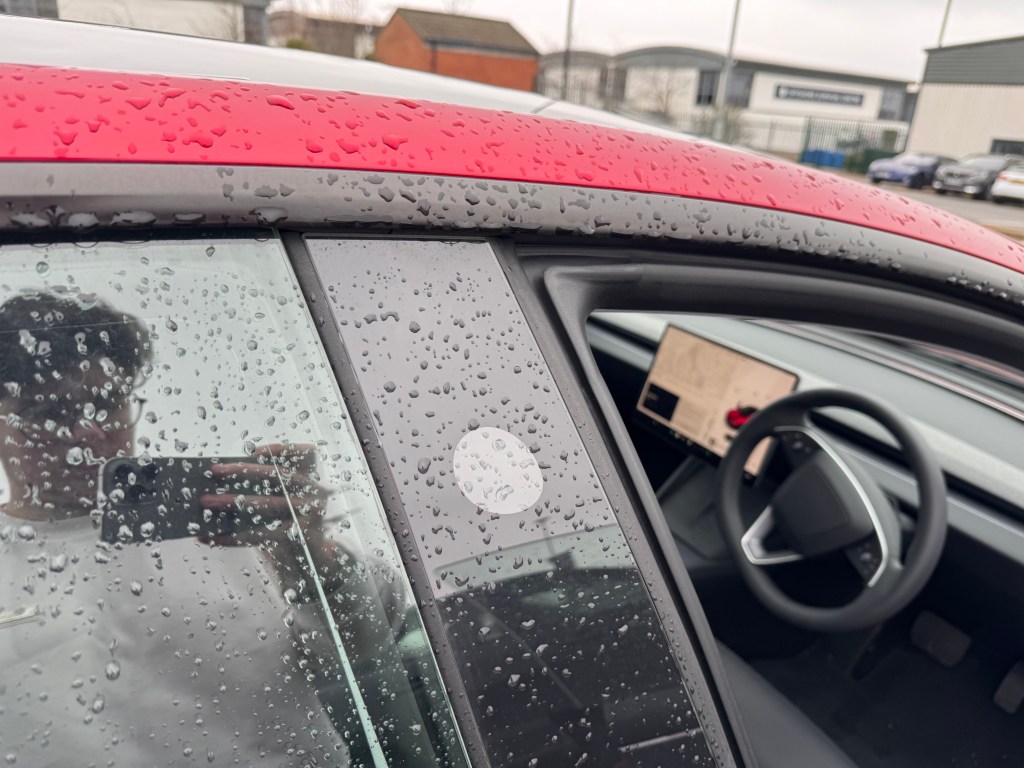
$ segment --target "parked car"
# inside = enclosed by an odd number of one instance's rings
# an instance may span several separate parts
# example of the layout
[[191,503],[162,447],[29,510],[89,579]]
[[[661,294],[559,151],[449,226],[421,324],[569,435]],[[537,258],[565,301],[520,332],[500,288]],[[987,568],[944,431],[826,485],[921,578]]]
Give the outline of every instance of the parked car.
[[1009,166],[998,174],[992,186],[990,195],[993,202],[1000,203],[1024,200],[1024,164],[1015,164]]
[[1024,246],[977,225],[860,183],[541,98],[330,56],[60,22],[4,18],[0,31],[0,741],[11,765],[550,766],[851,767],[1024,764],[1021,660],[1024,656],[1024,358]]
[[999,174],[1010,166],[1024,161],[1024,157],[1015,155],[980,154],[966,157],[960,162],[942,166],[936,171],[932,185],[938,194],[953,192],[967,194],[979,199],[985,199],[989,197],[992,185]]
[[868,179],[875,184],[885,181],[900,183],[909,188],[918,189],[932,184],[937,169],[942,165],[956,163],[953,158],[926,153],[904,153],[894,157],[875,160],[869,165],[867,173]]

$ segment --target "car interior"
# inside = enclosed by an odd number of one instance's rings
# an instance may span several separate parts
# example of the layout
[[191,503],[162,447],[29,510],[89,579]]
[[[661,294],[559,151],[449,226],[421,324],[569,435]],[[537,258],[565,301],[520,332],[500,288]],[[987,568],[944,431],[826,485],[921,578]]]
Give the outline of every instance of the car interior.
[[761,765],[785,765],[787,751],[807,765],[911,766],[1024,764],[1021,703],[1024,695],[1024,592],[1024,506],[1019,490],[1024,479],[1018,448],[1024,436],[1024,378],[1018,370],[964,352],[875,332],[821,324],[705,314],[608,311],[592,313],[586,325],[586,339],[715,635],[739,711]]

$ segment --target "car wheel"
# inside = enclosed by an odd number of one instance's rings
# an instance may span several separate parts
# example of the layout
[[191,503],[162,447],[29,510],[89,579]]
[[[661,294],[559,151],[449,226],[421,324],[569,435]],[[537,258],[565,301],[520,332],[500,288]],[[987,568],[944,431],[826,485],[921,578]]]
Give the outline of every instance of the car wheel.
[[971,196],[976,200],[988,200],[990,193],[990,189],[985,189]]
[[945,195],[948,191],[942,188],[935,188],[935,190],[936,194],[941,195]]
[[881,180],[879,178],[872,176],[869,175],[868,178],[871,183],[877,185],[879,184]]
[[1007,199],[1002,197],[994,196],[991,199],[992,202],[996,204],[1003,204],[1007,202]]
[[920,189],[924,186],[925,180],[921,174],[917,174],[917,175],[907,178],[904,183],[907,188],[914,189]]

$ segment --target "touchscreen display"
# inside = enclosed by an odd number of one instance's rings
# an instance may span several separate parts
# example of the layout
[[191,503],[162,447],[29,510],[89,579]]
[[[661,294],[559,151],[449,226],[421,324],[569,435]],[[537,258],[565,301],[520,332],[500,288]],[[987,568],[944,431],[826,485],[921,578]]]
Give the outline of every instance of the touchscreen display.
[[[720,458],[724,455],[738,429],[758,410],[795,389],[798,376],[673,326],[668,326],[661,340],[638,403],[638,410],[667,428],[677,437],[703,448]],[[746,471],[754,475],[759,473],[767,455],[769,441],[763,441],[752,453],[746,464]]]

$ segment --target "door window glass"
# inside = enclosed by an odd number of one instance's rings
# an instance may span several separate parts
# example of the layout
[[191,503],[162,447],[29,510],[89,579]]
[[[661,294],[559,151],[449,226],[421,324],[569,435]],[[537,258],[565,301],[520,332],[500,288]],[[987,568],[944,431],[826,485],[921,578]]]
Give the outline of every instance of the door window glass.
[[386,520],[305,304],[278,241],[185,241],[0,247],[0,669],[0,753],[16,765],[361,765],[464,766],[463,753]]

